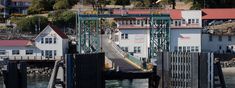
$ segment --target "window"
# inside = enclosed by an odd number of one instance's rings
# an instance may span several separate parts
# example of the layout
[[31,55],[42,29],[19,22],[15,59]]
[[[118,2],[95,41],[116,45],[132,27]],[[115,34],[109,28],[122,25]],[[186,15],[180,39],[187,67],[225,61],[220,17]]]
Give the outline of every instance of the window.
[[12,55],[19,55],[20,54],[19,50],[12,50]]
[[45,38],[45,43],[48,44],[49,43],[49,39],[47,38]]
[[232,39],[232,37],[230,36],[228,36],[228,41],[231,41]]
[[52,44],[52,38],[49,38],[49,44]]
[[212,36],[213,35],[209,35],[209,41],[213,41]]
[[128,47],[122,47],[122,49],[124,52],[128,52]]
[[199,19],[196,19],[196,23],[199,23]]
[[124,39],[124,34],[121,34],[121,39]]
[[221,41],[222,41],[222,36],[218,36],[218,40]]
[[46,50],[45,52],[46,58],[52,58],[52,50]]
[[148,24],[148,20],[146,18],[145,20],[145,24]]
[[195,23],[195,19],[192,19],[192,23]]
[[194,52],[195,51],[194,46],[191,46],[191,52]]
[[44,38],[41,38],[41,44],[45,43],[44,42]]
[[45,51],[41,50],[41,56],[44,56],[44,52]]
[[190,46],[187,46],[187,52],[190,52]]
[[175,26],[178,26],[178,21],[175,21]]
[[141,51],[141,47],[134,47],[134,53],[140,53]]
[[182,52],[182,48],[183,47],[179,46],[179,52]]
[[188,24],[191,24],[191,19],[188,19]]
[[132,19],[131,21],[130,19],[130,25],[134,24],[133,23]]
[[187,47],[183,46],[183,52],[186,52],[186,48]]
[[54,45],[56,42],[56,38],[54,38]]
[[129,51],[127,46],[126,48],[125,46],[125,51],[128,52]]
[[185,19],[182,19],[182,24],[185,24]]
[[54,50],[54,56],[58,55],[57,54],[56,50]]
[[137,20],[137,25],[140,25],[140,20]]
[[6,50],[0,50],[0,55],[5,55],[6,54]]
[[195,48],[196,53],[197,52],[199,51],[199,47],[197,45]]
[[26,50],[26,55],[32,55],[33,54],[33,50]]
[[125,34],[125,39],[128,39],[128,34]]

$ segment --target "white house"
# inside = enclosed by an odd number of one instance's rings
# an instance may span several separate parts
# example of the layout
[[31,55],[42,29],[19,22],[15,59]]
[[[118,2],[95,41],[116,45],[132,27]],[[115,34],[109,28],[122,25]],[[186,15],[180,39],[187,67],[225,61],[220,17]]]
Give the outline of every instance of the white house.
[[68,43],[68,37],[62,32],[57,28],[51,25],[48,25],[34,40],[33,42],[29,40],[0,40],[0,57],[10,57],[10,59],[40,59],[44,58],[55,59],[61,59],[62,56],[67,53]]
[[[171,27],[170,34],[170,51],[191,52],[201,52],[201,31],[202,27],[201,14],[202,14],[200,10],[161,10],[158,12],[163,13],[169,13],[172,20],[170,27]],[[116,44],[117,44],[125,51],[131,53],[136,57],[143,58],[147,58],[148,56],[148,52],[150,37],[149,32],[150,34],[149,26],[149,22],[148,18],[118,18],[116,19],[118,27],[117,28],[117,32],[114,39]],[[149,14],[151,10],[130,10],[126,12],[129,14]],[[121,14],[121,11],[115,11],[114,9],[114,14]]]
[[202,18],[201,14],[202,14],[200,10],[182,10],[180,14],[181,14],[181,19],[172,20],[170,35],[171,40],[170,41],[170,51],[188,52],[201,52],[201,38],[202,22],[201,18]]

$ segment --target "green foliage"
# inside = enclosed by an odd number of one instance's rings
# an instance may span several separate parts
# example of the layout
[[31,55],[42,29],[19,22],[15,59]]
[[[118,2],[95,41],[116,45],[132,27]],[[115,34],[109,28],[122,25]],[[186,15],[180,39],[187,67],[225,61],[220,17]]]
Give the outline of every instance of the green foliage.
[[57,26],[60,27],[69,27],[74,28],[75,27],[76,19],[76,13],[71,11],[67,11],[59,10],[61,11],[56,11],[50,14],[49,13],[49,17],[52,19],[52,23]]
[[115,5],[123,5],[121,6],[125,7],[125,5],[130,5],[130,3],[131,5],[130,0],[116,0],[116,1]]
[[29,14],[35,14],[42,13],[42,11],[47,11],[52,10],[52,4],[51,6],[52,2],[45,0],[32,0],[32,5],[28,8]]
[[66,9],[71,7],[68,0],[56,0],[56,2],[53,7],[53,9],[57,10],[60,9]]
[[27,32],[36,33],[35,29],[35,25],[37,25],[39,27],[38,25],[40,24],[40,31],[42,31],[42,29],[46,27],[48,23],[48,19],[46,17],[40,16],[32,16],[34,17],[23,18],[20,20],[16,22],[17,26],[17,29],[19,29],[25,32]]

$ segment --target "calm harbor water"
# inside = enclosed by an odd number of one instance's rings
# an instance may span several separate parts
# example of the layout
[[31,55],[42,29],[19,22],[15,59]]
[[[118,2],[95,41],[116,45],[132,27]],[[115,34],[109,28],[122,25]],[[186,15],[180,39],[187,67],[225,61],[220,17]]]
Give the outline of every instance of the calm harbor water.
[[[136,79],[134,80],[121,80],[123,81],[112,80],[106,81],[106,88],[148,88],[148,80],[146,79]],[[47,88],[48,83],[49,79],[49,77],[38,76],[36,77],[28,77],[28,88]],[[235,72],[234,74],[228,73],[224,73],[225,80],[226,82],[227,88],[235,88]],[[0,77],[0,88],[4,88],[3,85],[3,79],[4,78]]]

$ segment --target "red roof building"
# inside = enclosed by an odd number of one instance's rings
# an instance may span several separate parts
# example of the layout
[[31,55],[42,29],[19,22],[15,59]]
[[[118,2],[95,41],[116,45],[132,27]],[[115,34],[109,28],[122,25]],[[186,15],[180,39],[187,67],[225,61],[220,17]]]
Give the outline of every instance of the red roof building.
[[170,16],[171,18],[176,20],[177,19],[182,19],[181,12],[181,10],[174,10],[176,9],[172,10],[174,9],[164,10],[150,9],[134,9],[132,10],[115,10],[114,9],[113,14],[125,14],[123,13],[128,14],[149,14],[153,12],[155,13],[164,14],[170,14]]
[[31,41],[29,40],[0,40],[0,47],[22,47],[29,46],[33,45]]
[[227,9],[228,8],[224,9],[220,8],[221,9],[202,9],[202,19],[205,20],[215,20],[218,19],[216,20],[223,19],[235,19],[235,8],[231,8]]

